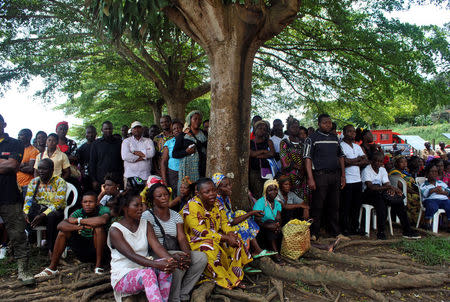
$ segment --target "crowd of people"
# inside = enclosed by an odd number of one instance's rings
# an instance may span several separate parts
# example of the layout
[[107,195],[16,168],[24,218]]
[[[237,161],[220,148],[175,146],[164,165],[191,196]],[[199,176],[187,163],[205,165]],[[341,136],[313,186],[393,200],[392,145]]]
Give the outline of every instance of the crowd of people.
[[[377,239],[386,240],[385,227],[389,209],[392,217],[399,217],[405,238],[420,238],[410,225],[418,220],[421,193],[426,210],[422,227],[430,229],[432,216],[442,207],[450,218],[449,186],[450,172],[445,146],[435,152],[427,145],[422,157],[383,153],[379,145],[374,144],[371,132],[346,125],[339,136],[329,114],[320,114],[316,129],[303,127],[294,117],[287,118],[285,130],[282,120],[276,119],[272,125],[258,116],[253,117],[250,132],[250,145],[248,199],[253,209],[247,212],[235,208],[231,199],[233,183],[225,170],[206,178],[208,130],[209,123],[198,110],[187,114],[185,122],[173,120],[167,115],[161,117],[160,126],[145,127],[138,121],[122,126],[119,134],[114,134],[113,124],[106,120],[101,127],[102,136],[97,139],[97,130],[92,125],[86,128],[86,142],[80,146],[67,137],[68,122],[57,123],[55,133],[38,132],[34,138],[30,129],[21,129],[17,140],[10,137],[4,130],[7,124],[0,114],[0,258],[4,257],[8,240],[18,264],[18,278],[26,284],[32,284],[35,279],[58,273],[58,263],[68,246],[81,261],[95,263],[94,274],[104,274],[107,267],[111,267],[111,282],[116,299],[142,291],[150,301],[188,301],[194,285],[206,281],[213,281],[222,288],[246,287],[241,282],[245,272],[259,272],[251,266],[252,259],[271,256],[275,262],[282,262],[279,248],[282,236],[282,227],[292,219],[312,219],[311,242],[326,234],[341,240],[350,240],[349,235],[365,234],[359,220],[361,204],[372,204],[377,214]],[[38,244],[48,247],[50,265],[33,277],[28,270],[29,242],[33,241],[35,227],[46,226],[45,239]],[[64,217],[68,182],[75,187],[81,197],[69,217]],[[419,175],[428,178],[419,188],[414,181]],[[404,203],[403,191],[407,192],[407,204]]]

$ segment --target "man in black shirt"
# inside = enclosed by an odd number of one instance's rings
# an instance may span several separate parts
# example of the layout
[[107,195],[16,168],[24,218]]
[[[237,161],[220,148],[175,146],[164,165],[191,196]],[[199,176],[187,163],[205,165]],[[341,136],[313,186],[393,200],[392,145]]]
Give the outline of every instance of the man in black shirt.
[[102,125],[102,130],[103,136],[92,143],[89,164],[89,173],[94,190],[100,191],[100,185],[104,183],[104,178],[106,174],[110,172],[120,174],[118,175],[123,175],[123,162],[121,156],[121,149],[122,139],[113,137],[113,124],[109,121],[105,121]]
[[349,239],[342,235],[340,231],[338,218],[339,216],[339,192],[345,185],[345,176],[344,155],[340,146],[337,136],[329,132],[332,130],[332,122],[328,114],[321,114],[318,118],[318,123],[319,129],[309,136],[305,141],[305,148],[304,155],[309,187],[313,192],[312,202],[310,206],[310,214],[313,221],[311,228],[311,240],[317,240],[319,235],[323,210],[326,209],[326,217],[329,222],[333,236],[343,239]]
[[17,185],[16,174],[23,156],[24,150],[23,144],[17,140],[10,137],[4,131],[6,124],[1,114],[0,117],[0,216],[4,219],[6,230],[14,250],[14,256],[18,262],[18,279],[22,281],[24,285],[30,285],[34,283],[34,278],[28,271],[28,254],[29,250],[25,233],[25,219],[22,210],[23,205],[21,196]]
[[84,192],[92,190],[91,185],[92,187],[92,181],[89,176],[89,168],[90,154],[92,145],[96,138],[97,134],[96,128],[91,125],[86,128],[85,139],[86,137],[87,142],[82,145],[77,149],[76,154],[80,167],[82,178],[82,185]]

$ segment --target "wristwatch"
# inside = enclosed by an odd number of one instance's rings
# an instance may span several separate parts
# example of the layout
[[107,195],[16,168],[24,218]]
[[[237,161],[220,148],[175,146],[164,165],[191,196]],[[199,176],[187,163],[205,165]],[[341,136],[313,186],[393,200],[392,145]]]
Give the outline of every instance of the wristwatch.
[[80,216],[77,220],[78,224],[78,226],[81,226],[81,222],[82,218]]

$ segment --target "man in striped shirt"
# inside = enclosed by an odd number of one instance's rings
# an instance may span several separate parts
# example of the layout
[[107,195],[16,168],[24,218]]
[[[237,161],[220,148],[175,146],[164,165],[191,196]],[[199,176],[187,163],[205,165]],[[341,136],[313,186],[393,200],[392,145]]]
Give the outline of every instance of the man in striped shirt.
[[309,188],[313,191],[313,195],[312,202],[310,206],[310,215],[313,220],[311,228],[311,240],[315,241],[318,239],[321,223],[321,219],[324,209],[327,209],[326,216],[329,223],[333,236],[343,239],[349,239],[342,235],[339,226],[339,195],[340,191],[345,185],[345,174],[344,155],[339,143],[337,136],[331,133],[332,127],[332,122],[329,114],[321,114],[318,118],[318,123],[319,129],[316,131],[305,140],[304,156]]

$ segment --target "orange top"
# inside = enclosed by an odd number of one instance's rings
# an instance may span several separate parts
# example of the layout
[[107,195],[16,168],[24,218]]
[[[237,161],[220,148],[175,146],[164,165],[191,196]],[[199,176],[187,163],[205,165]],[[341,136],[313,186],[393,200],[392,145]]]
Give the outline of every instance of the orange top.
[[[30,145],[24,149],[24,153],[23,158],[21,163],[27,163],[31,160],[35,160],[37,155],[39,154],[39,152],[34,146]],[[20,187],[27,186],[29,183],[34,177],[34,175],[25,173],[19,171],[17,174],[17,181]]]

